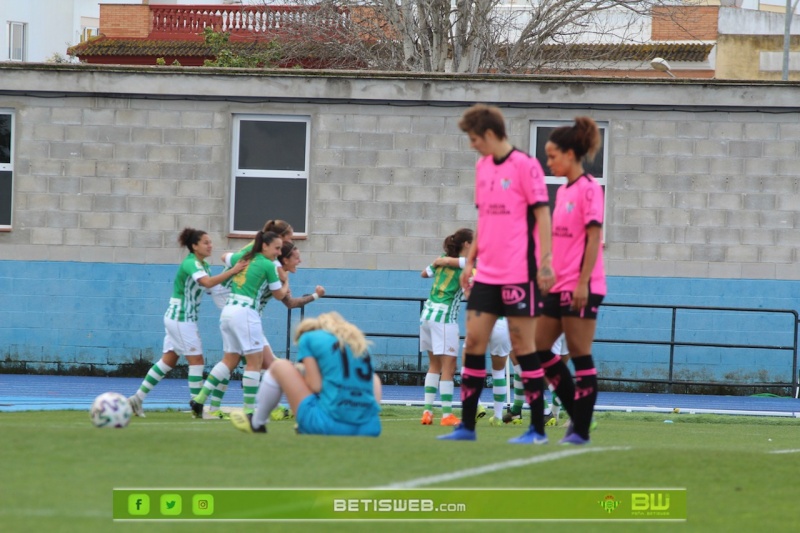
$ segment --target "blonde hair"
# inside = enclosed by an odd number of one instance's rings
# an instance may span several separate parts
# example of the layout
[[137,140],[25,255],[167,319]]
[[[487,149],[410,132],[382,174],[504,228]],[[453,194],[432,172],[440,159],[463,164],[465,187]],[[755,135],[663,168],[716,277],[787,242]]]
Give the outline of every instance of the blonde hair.
[[345,320],[339,313],[332,311],[333,312],[324,313],[315,318],[307,318],[301,321],[297,328],[295,336],[296,343],[304,333],[311,331],[322,329],[332,334],[338,339],[339,343],[350,347],[354,357],[358,358],[366,355],[370,343],[359,328]]

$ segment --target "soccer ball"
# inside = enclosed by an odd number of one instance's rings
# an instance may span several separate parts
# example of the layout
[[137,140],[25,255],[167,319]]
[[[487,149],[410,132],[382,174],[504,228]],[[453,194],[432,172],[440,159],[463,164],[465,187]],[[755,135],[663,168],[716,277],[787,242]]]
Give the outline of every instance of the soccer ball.
[[107,392],[98,396],[93,403],[90,412],[90,417],[94,426],[102,428],[122,428],[127,426],[132,416],[132,409],[126,397],[116,392]]

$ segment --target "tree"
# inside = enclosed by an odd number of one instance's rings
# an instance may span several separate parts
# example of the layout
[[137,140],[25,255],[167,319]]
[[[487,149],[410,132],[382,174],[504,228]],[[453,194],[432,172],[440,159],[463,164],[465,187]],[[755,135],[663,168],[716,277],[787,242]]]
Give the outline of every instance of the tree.
[[214,59],[204,61],[204,66],[221,67],[260,68],[267,68],[275,66],[282,56],[280,46],[277,42],[271,41],[260,46],[255,43],[251,44],[231,43],[229,33],[215,31],[213,27],[209,26],[204,28],[203,35],[205,44],[209,46]]
[[[542,69],[568,70],[579,60],[603,61],[610,47],[600,47],[587,56],[585,44],[616,43],[642,43],[649,39],[648,25],[650,8],[667,0],[360,0],[355,3],[348,0],[286,0],[279,4],[305,8],[310,13],[305,21],[325,21],[344,16],[346,23],[326,27],[326,31],[315,33],[314,40],[330,57],[345,57],[369,68],[380,70],[435,72],[490,72],[507,73],[530,72]],[[250,0],[261,4],[265,10],[276,9],[277,5],[266,0]],[[282,43],[284,52],[291,56],[291,48],[302,43]]]

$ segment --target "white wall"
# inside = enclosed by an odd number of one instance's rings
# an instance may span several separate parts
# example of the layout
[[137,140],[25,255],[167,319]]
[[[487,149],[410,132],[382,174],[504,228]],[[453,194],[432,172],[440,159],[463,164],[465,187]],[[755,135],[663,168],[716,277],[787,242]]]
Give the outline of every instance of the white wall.
[[[761,11],[743,10],[728,8],[721,8],[719,16],[719,33],[727,35],[784,35],[785,15],[781,13],[774,13]],[[791,31],[792,36],[800,34],[800,16],[795,15],[792,20]]]
[[[95,0],[40,0],[32,1],[10,0],[0,0],[0,61],[9,60],[8,33],[8,21],[26,23],[26,60],[30,62],[42,62],[56,53],[65,56],[67,47],[79,42],[81,33],[81,17],[99,18],[99,2]],[[105,0],[104,3],[136,3],[136,0]]]
[[[56,0],[0,0],[0,61],[9,61],[8,21],[26,23],[26,62],[43,62],[57,53],[65,57],[68,46],[79,43],[82,32],[81,17],[99,18],[99,4],[139,4],[142,0]],[[151,4],[175,4],[192,5],[223,4],[226,0],[152,0]]]

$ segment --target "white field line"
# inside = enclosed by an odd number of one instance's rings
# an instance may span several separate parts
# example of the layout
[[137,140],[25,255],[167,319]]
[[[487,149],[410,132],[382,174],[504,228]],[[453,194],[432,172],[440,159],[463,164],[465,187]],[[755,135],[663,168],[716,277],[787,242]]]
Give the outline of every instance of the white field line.
[[112,516],[111,510],[105,511],[96,510],[94,511],[90,510],[82,511],[59,509],[31,508],[0,508],[0,516],[34,518],[49,518],[53,517],[62,518],[94,518],[98,519],[111,520]]
[[[748,410],[713,408],[691,408],[678,405],[681,414],[710,414],[729,415],[752,416],[770,416],[779,417],[800,418],[800,411],[791,410],[783,411]],[[659,407],[654,405],[642,406],[633,406],[607,405],[599,404],[594,407],[595,412],[626,412],[630,413],[634,412],[645,413],[674,413],[674,407]],[[425,403],[421,400],[382,400],[381,405],[422,407]],[[461,403],[458,401],[453,401],[452,408],[462,408]],[[433,407],[441,407],[441,401],[434,401]],[[481,405],[490,405],[482,401]]]
[[796,453],[800,453],[800,449],[787,449],[785,450],[776,450],[768,452],[768,453],[773,454],[785,454]]
[[453,472],[423,477],[406,481],[394,483],[376,488],[385,489],[396,489],[415,488],[495,472],[540,463],[549,462],[584,454],[601,452],[630,450],[632,447],[582,447],[580,448],[573,448],[527,458],[494,463],[478,467],[459,470]]

